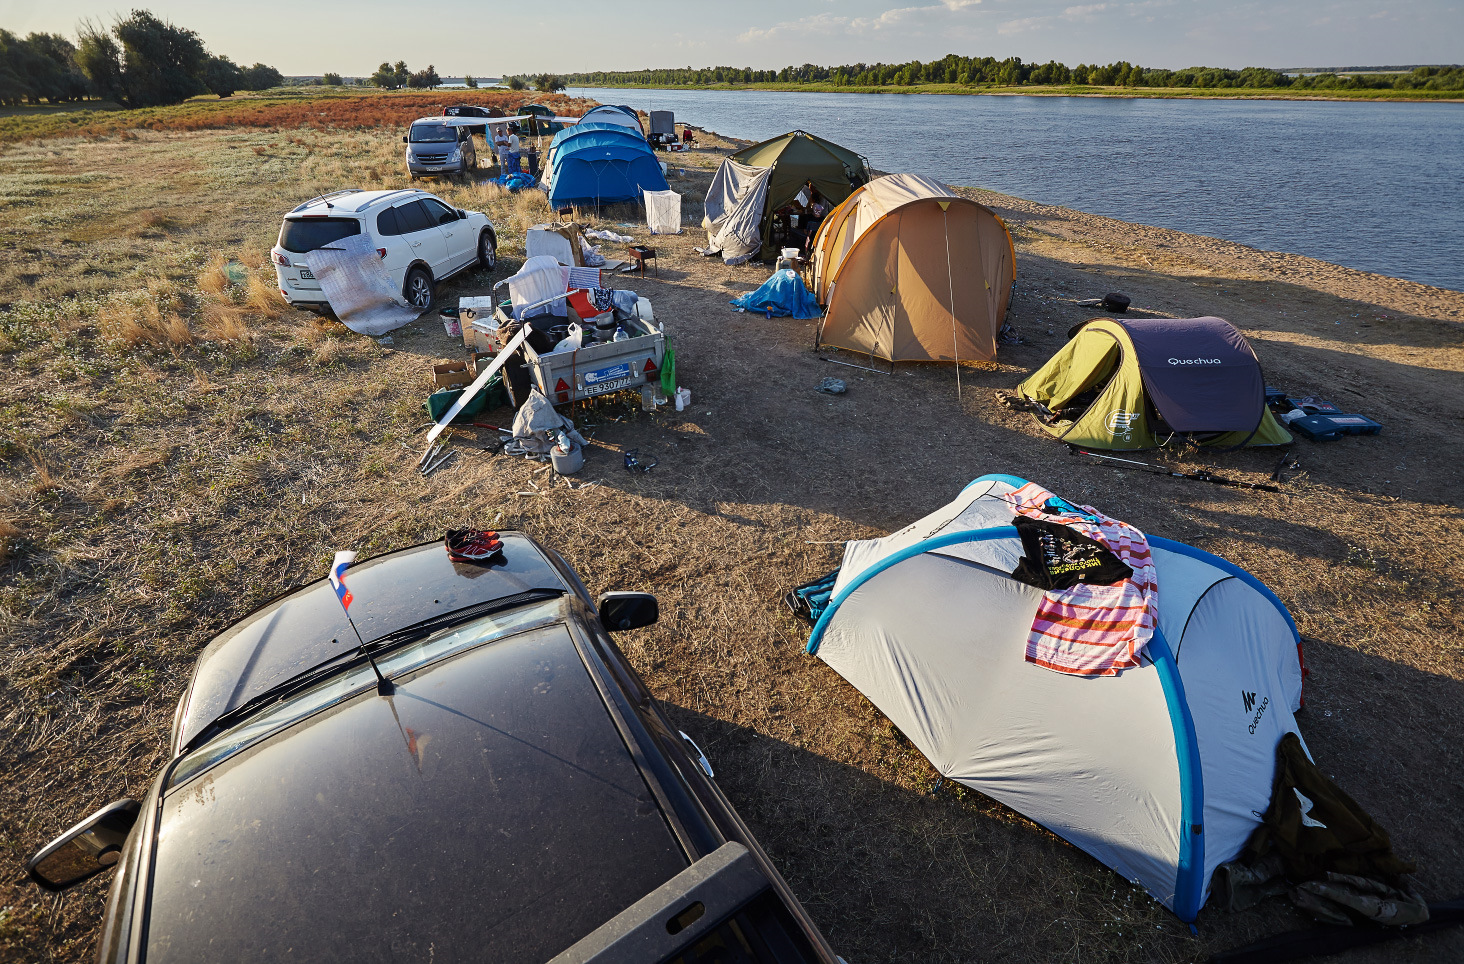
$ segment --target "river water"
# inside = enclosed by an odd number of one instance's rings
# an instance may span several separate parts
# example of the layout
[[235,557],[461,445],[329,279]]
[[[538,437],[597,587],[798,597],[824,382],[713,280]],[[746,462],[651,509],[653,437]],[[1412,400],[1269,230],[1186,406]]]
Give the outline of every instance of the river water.
[[973,186],[1082,211],[1297,254],[1442,287],[1464,290],[1464,104],[934,95],[901,95],[574,88],[566,93],[641,109],[670,109],[680,120],[733,137],[762,140],[798,127],[861,152],[877,170],[927,174],[947,183]]

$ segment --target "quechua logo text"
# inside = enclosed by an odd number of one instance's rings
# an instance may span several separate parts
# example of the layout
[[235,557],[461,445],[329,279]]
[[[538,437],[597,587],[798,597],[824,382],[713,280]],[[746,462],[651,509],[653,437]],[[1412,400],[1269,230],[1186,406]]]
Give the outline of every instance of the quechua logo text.
[[1257,705],[1257,694],[1253,692],[1242,691],[1242,695],[1245,713],[1250,713],[1254,710],[1254,715],[1248,727],[1248,731],[1252,734],[1256,732],[1260,722],[1269,705],[1269,697],[1262,697]]

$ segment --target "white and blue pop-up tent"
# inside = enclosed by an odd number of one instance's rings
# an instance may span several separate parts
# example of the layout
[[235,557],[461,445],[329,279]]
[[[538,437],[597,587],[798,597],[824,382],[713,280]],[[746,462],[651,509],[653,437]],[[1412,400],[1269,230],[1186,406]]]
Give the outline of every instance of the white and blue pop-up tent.
[[808,647],[872,701],[944,775],[1020,812],[1135,882],[1187,923],[1197,917],[1216,867],[1236,857],[1270,803],[1278,742],[1295,724],[1302,693],[1301,637],[1283,604],[1251,574],[1205,551],[1150,535],[1148,539],[1158,576],[1157,628],[1139,667],[1103,678],[1060,674],[1025,661],[1026,642],[1042,591],[1010,577],[1023,553],[1007,495],[1027,483],[1017,477],[992,475],[974,481],[950,504],[889,537],[848,543],[832,592],[817,618]]

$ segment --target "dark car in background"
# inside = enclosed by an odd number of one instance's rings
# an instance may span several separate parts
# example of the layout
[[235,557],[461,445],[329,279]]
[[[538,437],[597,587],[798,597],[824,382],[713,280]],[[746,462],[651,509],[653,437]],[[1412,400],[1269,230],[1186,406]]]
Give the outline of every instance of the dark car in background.
[[474,961],[522,964],[585,962],[837,962],[832,951],[716,784],[704,754],[671,725],[608,634],[652,624],[659,616],[653,595],[609,592],[595,601],[563,559],[520,533],[502,533],[503,555],[487,565],[451,561],[441,542],[383,555],[349,568],[350,622],[327,580],[299,588],[259,609],[214,639],[203,652],[174,719],[170,760],[142,800],[112,803],[47,845],[26,864],[42,887],[61,889],[116,868],[97,953],[99,961]]

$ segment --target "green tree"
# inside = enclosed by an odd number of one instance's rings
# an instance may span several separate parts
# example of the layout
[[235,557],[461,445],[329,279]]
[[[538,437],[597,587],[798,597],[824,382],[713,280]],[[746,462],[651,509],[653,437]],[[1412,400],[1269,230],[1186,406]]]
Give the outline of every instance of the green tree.
[[465,87],[472,89],[476,89],[479,85],[477,80],[471,75],[465,75],[464,82]]
[[285,79],[277,69],[258,62],[252,66],[243,70],[244,80],[243,89],[254,91],[264,90],[282,85]]
[[326,72],[322,75],[321,82],[322,85],[333,86],[340,86],[344,83],[341,74],[330,72]]
[[557,75],[551,74],[540,74],[535,79],[535,89],[544,93],[553,93],[565,89],[566,85]]
[[521,77],[515,76],[508,79],[507,84],[510,89],[516,91],[524,91],[527,87],[526,83]]
[[226,56],[214,56],[209,58],[203,70],[203,82],[211,92],[222,98],[230,96],[244,85],[244,72]]
[[149,12],[134,10],[129,18],[116,20],[110,31],[95,22],[83,21],[78,28],[80,42],[75,59],[95,94],[110,97],[126,107],[138,107],[177,103],[199,92],[203,86],[200,77],[209,56],[196,33],[160,20]]
[[441,79],[435,70],[435,65],[429,65],[427,68],[409,75],[408,86],[417,89],[432,89],[441,84]]
[[396,72],[391,64],[383,62],[371,76],[370,81],[373,85],[389,89],[396,89],[399,85]]

